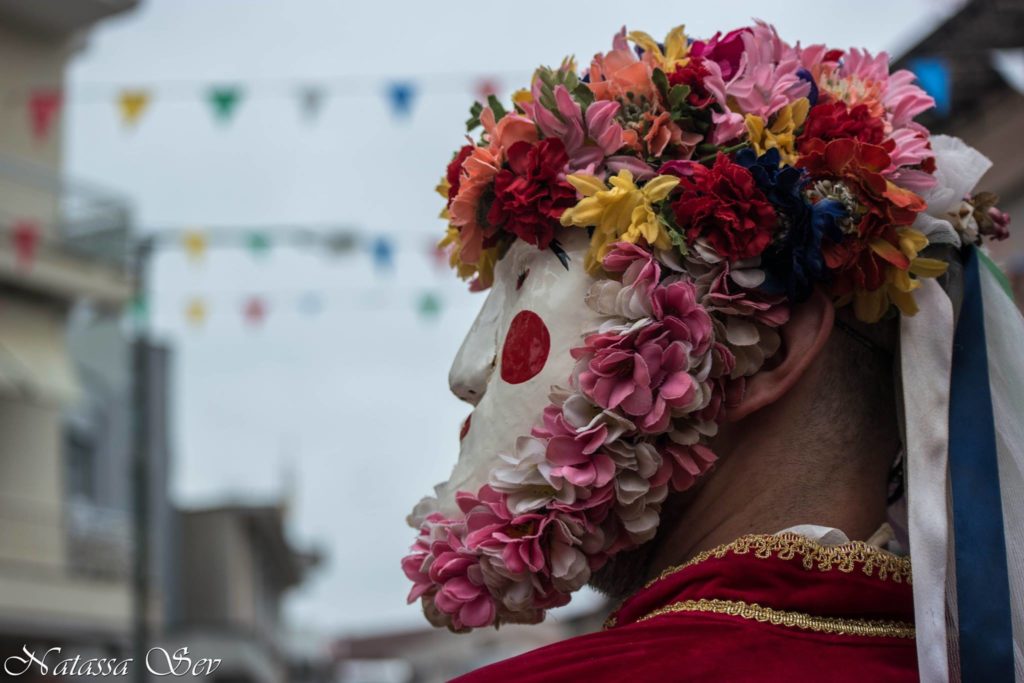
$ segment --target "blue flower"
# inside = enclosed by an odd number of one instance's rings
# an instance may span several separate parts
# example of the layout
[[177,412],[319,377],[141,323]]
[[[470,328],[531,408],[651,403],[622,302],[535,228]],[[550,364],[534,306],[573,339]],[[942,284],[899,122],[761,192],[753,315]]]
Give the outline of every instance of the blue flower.
[[759,157],[750,148],[737,152],[736,162],[749,170],[760,188],[780,215],[781,232],[762,255],[762,266],[768,275],[762,289],[786,293],[792,303],[807,300],[815,283],[830,281],[832,274],[825,263],[822,248],[825,239],[835,243],[842,241],[843,235],[839,222],[848,215],[846,208],[838,201],[827,199],[811,204],[802,193],[807,181],[804,171],[787,165],[779,166],[780,156],[777,150],[771,149]]

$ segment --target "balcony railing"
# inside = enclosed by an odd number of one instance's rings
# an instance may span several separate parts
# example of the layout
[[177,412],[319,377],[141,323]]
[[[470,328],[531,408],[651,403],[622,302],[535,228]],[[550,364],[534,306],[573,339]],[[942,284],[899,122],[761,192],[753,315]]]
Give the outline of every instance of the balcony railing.
[[[0,183],[14,190],[38,198],[36,203],[48,206],[52,215],[46,226],[47,239],[53,240],[55,246],[72,254],[124,268],[131,231],[131,206],[125,197],[94,184],[57,175],[47,168],[22,160],[0,155]],[[18,215],[10,206],[0,206],[0,222],[9,224],[26,216]]]

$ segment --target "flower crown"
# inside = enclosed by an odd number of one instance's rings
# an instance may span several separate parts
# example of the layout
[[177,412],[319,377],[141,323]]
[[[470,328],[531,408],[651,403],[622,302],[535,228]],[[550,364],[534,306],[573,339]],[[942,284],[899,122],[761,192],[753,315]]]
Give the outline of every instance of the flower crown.
[[897,311],[913,316],[919,279],[943,275],[946,263],[920,255],[927,245],[1006,237],[1009,220],[987,192],[972,197],[942,173],[944,156],[952,168],[975,152],[953,138],[934,137],[913,118],[934,105],[907,70],[889,73],[887,54],[787,45],[767,23],[692,42],[678,26],[660,44],[642,31],[615,35],[611,52],[596,55],[582,77],[571,60],[535,72],[530,90],[515,92],[511,111],[493,97],[473,107],[467,128],[484,132],[457,151],[438,190],[446,199],[447,234],[442,241],[458,274],[478,290],[491,286],[495,264],[516,238],[556,252],[569,267],[555,236],[559,226],[589,229],[590,241],[584,267],[597,278],[585,303],[607,319],[572,351],[576,366],[566,388],[556,387],[537,424],[480,490],[457,495],[464,519],[445,519],[427,499],[410,518],[421,533],[402,565],[431,622],[458,630],[502,622],[537,622],[548,608],[564,604],[610,556],[653,538],[668,490],[683,491],[712,466],[716,457],[707,445],[729,405],[742,395],[745,378],[755,373],[779,347],[778,327],[787,322],[790,308],[820,285],[840,307],[851,303],[857,319],[871,324]]

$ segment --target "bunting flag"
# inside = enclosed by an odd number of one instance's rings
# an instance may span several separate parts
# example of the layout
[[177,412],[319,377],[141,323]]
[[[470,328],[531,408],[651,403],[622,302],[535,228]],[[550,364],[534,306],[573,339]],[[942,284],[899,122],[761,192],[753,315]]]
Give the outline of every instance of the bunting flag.
[[316,317],[323,311],[324,305],[323,298],[321,294],[315,291],[305,292],[299,299],[298,304],[299,310],[304,314],[311,317]]
[[447,249],[443,247],[434,239],[430,239],[426,246],[428,255],[434,266],[437,270],[447,272],[449,269],[449,255]]
[[327,249],[331,254],[336,256],[351,252],[357,247],[357,238],[355,234],[346,232],[339,232],[327,235],[324,240],[325,245]]
[[248,298],[244,305],[243,312],[245,320],[251,327],[259,327],[264,322],[268,312],[266,302],[262,297],[254,295]]
[[193,297],[187,303],[185,313],[187,322],[193,327],[197,328],[203,326],[206,321],[208,313],[205,301],[201,298],[197,297]]
[[389,84],[387,88],[387,95],[394,117],[401,119],[406,119],[411,116],[413,104],[416,93],[416,87],[414,83],[407,81],[394,81]]
[[233,86],[219,86],[210,89],[208,93],[208,100],[213,109],[214,116],[220,123],[227,123],[233,116],[242,97],[242,92],[240,88]]
[[187,256],[190,261],[195,264],[201,263],[204,259],[207,248],[207,242],[205,234],[199,231],[193,230],[187,230],[182,235],[181,241]]
[[30,95],[28,102],[28,112],[33,136],[36,141],[44,142],[49,136],[62,104],[62,94],[59,90],[47,89],[33,91]]
[[25,270],[30,270],[35,261],[41,236],[40,226],[36,221],[29,219],[22,219],[15,222],[10,231],[10,237],[18,266]]
[[476,96],[479,101],[484,102],[491,96],[497,95],[500,90],[500,85],[496,79],[486,77],[477,81],[474,91]]
[[138,297],[131,301],[128,308],[128,315],[131,321],[137,325],[143,325],[148,320],[149,314],[149,308],[147,300],[143,297]]
[[144,90],[132,89],[125,89],[119,94],[117,103],[121,116],[122,123],[125,128],[134,128],[147,108],[150,100],[150,96],[148,92]]
[[390,240],[383,236],[379,236],[374,241],[372,245],[371,250],[375,268],[380,272],[393,269],[394,266],[393,257],[394,248]]
[[440,314],[441,310],[441,302],[438,296],[431,292],[424,292],[419,299],[417,308],[421,317],[428,320],[437,318]]
[[302,114],[304,118],[307,122],[313,122],[318,118],[326,98],[326,94],[323,88],[316,86],[304,86],[299,91],[299,102]]
[[262,257],[268,253],[271,247],[271,241],[269,236],[263,232],[254,231],[247,234],[246,243],[249,250],[255,257]]
[[916,75],[919,85],[934,99],[937,113],[941,116],[948,116],[951,106],[951,77],[948,63],[945,59],[936,57],[920,57],[910,61],[908,65],[911,71]]

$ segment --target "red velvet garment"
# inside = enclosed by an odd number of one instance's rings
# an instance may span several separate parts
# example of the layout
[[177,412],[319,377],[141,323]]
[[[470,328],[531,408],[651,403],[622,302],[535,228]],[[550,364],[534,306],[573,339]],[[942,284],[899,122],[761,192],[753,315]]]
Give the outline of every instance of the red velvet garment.
[[917,671],[909,561],[860,542],[824,547],[794,533],[774,536],[748,536],[702,554],[681,567],[670,570],[628,600],[610,617],[607,630],[566,640],[478,670],[455,680],[459,683],[517,682],[664,681],[917,681]]

